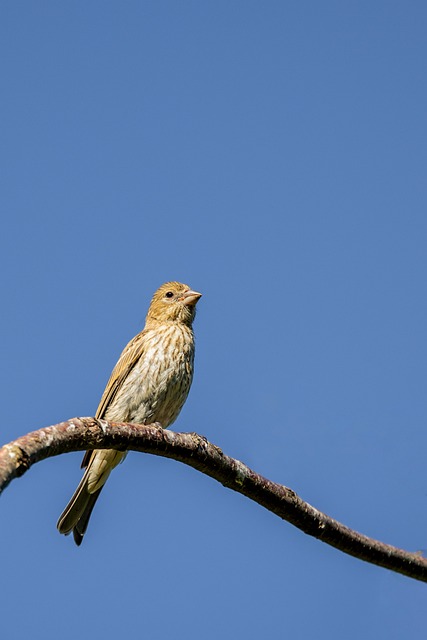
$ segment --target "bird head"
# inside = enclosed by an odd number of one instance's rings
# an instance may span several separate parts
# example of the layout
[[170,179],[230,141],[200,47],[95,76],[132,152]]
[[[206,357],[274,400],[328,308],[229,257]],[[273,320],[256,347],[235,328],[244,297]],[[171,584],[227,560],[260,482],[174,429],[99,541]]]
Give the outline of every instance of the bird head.
[[147,322],[153,321],[162,322],[181,322],[191,327],[196,311],[196,305],[202,294],[192,290],[188,285],[177,282],[167,282],[160,287],[154,294],[147,314]]

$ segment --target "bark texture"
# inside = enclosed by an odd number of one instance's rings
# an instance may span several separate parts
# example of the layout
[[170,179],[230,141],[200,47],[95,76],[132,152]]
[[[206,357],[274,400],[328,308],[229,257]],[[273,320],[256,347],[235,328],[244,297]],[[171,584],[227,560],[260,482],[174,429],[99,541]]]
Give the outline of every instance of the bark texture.
[[319,511],[303,500],[291,489],[266,479],[239,461],[224,454],[221,449],[210,443],[203,437],[195,433],[177,433],[159,428],[155,425],[141,425],[109,422],[86,417],[73,419],[32,432],[0,448],[0,494],[13,479],[22,475],[35,463],[47,458],[69,452],[90,449],[111,449],[140,451],[174,459],[184,463],[213,478],[225,486],[246,496],[306,533],[352,556],[427,583],[427,559],[417,552],[411,553],[370,538],[349,528]]

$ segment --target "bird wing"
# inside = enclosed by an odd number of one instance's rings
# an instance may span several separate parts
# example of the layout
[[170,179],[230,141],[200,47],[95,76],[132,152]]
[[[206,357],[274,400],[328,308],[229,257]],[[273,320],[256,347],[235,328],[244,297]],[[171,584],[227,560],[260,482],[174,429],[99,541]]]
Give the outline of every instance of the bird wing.
[[[124,349],[119,359],[112,372],[105,389],[95,415],[97,419],[103,418],[108,408],[113,401],[123,384],[123,383],[143,353],[145,348],[144,331],[142,331],[131,340]],[[90,461],[93,451],[90,450],[85,453],[81,467],[87,467]]]
[[145,345],[144,337],[144,331],[142,331],[131,340],[126,346],[112,372],[101,399],[95,416],[97,419],[104,417],[108,407],[115,398],[123,383],[143,353]]

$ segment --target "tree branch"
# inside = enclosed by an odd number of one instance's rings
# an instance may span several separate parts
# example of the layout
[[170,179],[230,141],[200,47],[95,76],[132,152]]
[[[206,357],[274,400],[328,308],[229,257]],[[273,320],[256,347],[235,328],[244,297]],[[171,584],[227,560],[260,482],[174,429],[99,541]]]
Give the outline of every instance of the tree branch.
[[301,499],[291,489],[264,478],[239,461],[227,456],[217,447],[196,433],[177,433],[159,428],[155,425],[141,425],[121,423],[110,423],[92,418],[75,418],[28,434],[0,448],[0,494],[13,479],[22,475],[35,463],[47,458],[68,452],[90,449],[113,449],[138,451],[175,459],[188,465],[213,478],[225,486],[246,496],[308,534],[350,555],[427,583],[427,560],[418,553],[411,553],[375,540],[354,531],[319,511]]

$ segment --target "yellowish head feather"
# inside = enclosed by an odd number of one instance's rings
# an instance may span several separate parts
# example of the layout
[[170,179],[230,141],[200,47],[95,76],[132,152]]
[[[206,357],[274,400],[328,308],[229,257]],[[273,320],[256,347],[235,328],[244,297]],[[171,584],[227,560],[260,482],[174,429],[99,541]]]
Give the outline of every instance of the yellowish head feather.
[[151,321],[162,322],[181,322],[189,326],[191,326],[195,316],[197,302],[202,294],[192,290],[188,285],[177,282],[167,282],[160,287],[154,294],[146,318],[148,325]]

